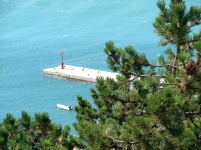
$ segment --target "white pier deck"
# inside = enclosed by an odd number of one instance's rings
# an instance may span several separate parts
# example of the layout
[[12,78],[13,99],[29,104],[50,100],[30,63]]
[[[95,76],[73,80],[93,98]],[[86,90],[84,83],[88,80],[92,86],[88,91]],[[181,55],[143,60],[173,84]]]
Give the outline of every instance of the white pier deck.
[[98,77],[103,77],[105,80],[107,77],[115,79],[117,74],[119,73],[115,73],[104,71],[92,69],[80,67],[68,65],[65,65],[64,69],[61,69],[61,66],[56,67],[52,68],[48,68],[43,70],[43,73],[47,75],[53,76],[60,77],[68,79],[81,80],[81,81],[94,82],[95,84],[97,76]]

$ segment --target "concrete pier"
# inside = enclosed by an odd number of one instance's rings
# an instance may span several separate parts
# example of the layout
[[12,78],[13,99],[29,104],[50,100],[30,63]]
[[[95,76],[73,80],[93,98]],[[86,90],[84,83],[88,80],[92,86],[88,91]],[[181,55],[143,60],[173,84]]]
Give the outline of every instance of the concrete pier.
[[117,74],[119,73],[115,73],[104,71],[92,69],[81,67],[66,65],[64,65],[64,69],[61,69],[61,66],[56,67],[52,68],[48,68],[43,70],[43,73],[47,75],[59,77],[70,79],[85,81],[90,82],[96,82],[96,78],[99,77],[103,77],[105,80],[107,77],[115,79]]

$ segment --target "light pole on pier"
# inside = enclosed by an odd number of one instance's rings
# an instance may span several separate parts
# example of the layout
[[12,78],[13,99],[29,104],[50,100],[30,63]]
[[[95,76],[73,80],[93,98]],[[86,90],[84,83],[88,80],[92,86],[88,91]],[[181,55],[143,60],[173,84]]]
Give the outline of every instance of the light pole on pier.
[[61,65],[61,69],[64,69],[64,64],[63,60],[64,54],[65,53],[61,52],[60,55],[62,59]]

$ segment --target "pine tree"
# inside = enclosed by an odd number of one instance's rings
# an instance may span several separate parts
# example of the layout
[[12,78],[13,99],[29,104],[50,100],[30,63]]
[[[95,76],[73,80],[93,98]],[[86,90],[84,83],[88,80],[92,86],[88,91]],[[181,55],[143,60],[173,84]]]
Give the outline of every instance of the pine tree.
[[49,117],[48,113],[35,113],[35,117],[33,119],[27,112],[23,111],[22,114],[21,118],[18,119],[14,118],[12,114],[7,114],[6,118],[3,121],[0,125],[0,150],[51,150],[65,150],[63,149],[71,150],[76,146],[82,146],[82,142],[70,134],[70,127],[66,126],[62,128],[62,126],[55,123],[52,123],[50,118]]
[[78,95],[78,105],[75,109],[77,112],[77,123],[73,124],[80,137],[86,143],[87,149],[99,150],[102,149],[132,150],[139,149],[187,149],[199,149],[201,146],[201,110],[200,112],[201,99],[201,31],[194,33],[193,31],[194,27],[200,25],[201,21],[201,7],[192,5],[188,11],[184,0],[171,0],[168,7],[164,0],[159,0],[157,4],[160,11],[153,25],[155,28],[156,35],[161,36],[160,44],[166,48],[164,56],[160,56],[157,63],[150,63],[145,54],[141,54],[131,46],[123,48],[117,48],[112,41],[107,42],[104,51],[107,55],[107,62],[110,69],[120,73],[116,80],[108,78],[109,79],[98,78],[95,87],[91,89],[91,94],[94,104]]

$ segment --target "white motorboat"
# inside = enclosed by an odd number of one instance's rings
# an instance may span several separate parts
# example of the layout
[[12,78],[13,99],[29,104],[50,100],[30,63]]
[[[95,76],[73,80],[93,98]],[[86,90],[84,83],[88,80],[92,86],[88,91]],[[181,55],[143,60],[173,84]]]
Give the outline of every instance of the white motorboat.
[[68,105],[59,104],[55,105],[59,108],[66,110],[72,110],[73,108],[71,105],[67,106]]

